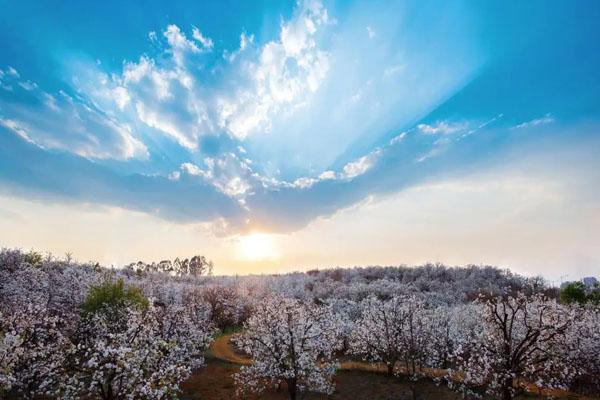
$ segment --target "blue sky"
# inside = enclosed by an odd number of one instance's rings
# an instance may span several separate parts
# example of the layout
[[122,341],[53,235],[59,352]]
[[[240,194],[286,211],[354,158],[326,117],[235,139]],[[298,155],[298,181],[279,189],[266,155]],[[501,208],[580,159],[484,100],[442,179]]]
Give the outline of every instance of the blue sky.
[[[415,188],[450,181],[464,182],[487,171],[528,177],[532,182],[580,182],[568,204],[589,213],[583,220],[597,219],[598,163],[594,150],[598,150],[600,105],[599,3],[592,1],[469,2],[311,1],[292,2],[176,1],[146,5],[127,2],[62,2],[0,1],[0,195],[12,201],[0,206],[0,220],[29,213],[19,199],[46,205],[90,205],[141,212],[169,224],[208,226],[212,236],[227,239],[259,232],[276,235],[291,234],[366,202],[391,200]],[[549,214],[565,229],[589,236],[588,228],[563,215]],[[577,250],[586,272],[600,257],[591,247]],[[478,256],[459,259],[471,262],[495,261]],[[429,219],[424,225],[433,233],[436,224]],[[477,226],[478,215],[468,216]]]

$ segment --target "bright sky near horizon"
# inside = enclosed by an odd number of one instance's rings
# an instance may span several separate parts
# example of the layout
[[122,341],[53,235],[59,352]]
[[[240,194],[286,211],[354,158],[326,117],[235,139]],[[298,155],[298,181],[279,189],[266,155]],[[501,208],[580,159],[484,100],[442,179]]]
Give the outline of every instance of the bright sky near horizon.
[[146,4],[115,2],[0,1],[0,245],[74,254],[77,259],[120,265],[141,259],[150,261],[202,253],[215,261],[217,274],[279,272],[317,267],[436,262],[451,264],[491,264],[556,281],[600,274],[600,16],[599,1],[490,1],[486,2],[390,1],[175,1]]

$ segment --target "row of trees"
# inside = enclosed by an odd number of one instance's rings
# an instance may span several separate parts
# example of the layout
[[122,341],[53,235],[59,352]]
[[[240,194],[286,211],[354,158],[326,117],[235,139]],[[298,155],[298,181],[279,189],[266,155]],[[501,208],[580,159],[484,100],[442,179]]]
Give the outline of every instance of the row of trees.
[[147,263],[140,261],[125,266],[126,271],[127,270],[133,271],[139,274],[148,273],[155,273],[159,272],[176,276],[190,276],[197,277],[205,275],[211,275],[214,267],[213,263],[204,256],[197,255],[189,259],[182,259],[177,258],[173,261],[169,260],[164,260],[157,263]]
[[599,311],[592,308],[564,306],[540,294],[528,295],[518,293],[481,297],[472,304],[455,307],[429,306],[422,298],[404,296],[383,300],[372,297],[362,300],[360,317],[354,322],[346,316],[335,313],[330,305],[318,305],[275,296],[260,304],[246,324],[244,332],[237,341],[238,345],[253,357],[253,364],[242,368],[236,377],[239,392],[260,392],[269,387],[286,385],[291,399],[296,399],[298,391],[311,390],[330,394],[334,391],[333,378],[337,367],[336,356],[341,354],[347,339],[346,353],[370,363],[380,363],[390,375],[404,375],[410,379],[413,396],[417,399],[416,382],[423,377],[445,382],[468,397],[492,396],[508,400],[526,388],[551,389],[567,389],[579,376],[594,379],[598,385],[600,361]]

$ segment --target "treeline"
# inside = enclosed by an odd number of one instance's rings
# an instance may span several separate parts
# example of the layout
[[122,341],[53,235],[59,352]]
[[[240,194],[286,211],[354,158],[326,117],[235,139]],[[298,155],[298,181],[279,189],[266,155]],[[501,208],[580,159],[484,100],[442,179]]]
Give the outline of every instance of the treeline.
[[533,391],[552,399],[556,389],[580,389],[597,394],[600,375],[599,341],[600,312],[596,308],[564,306],[542,294],[506,293],[483,295],[474,302],[458,306],[443,306],[427,303],[425,299],[414,296],[396,296],[383,300],[369,296],[354,307],[336,307],[277,296],[270,296],[257,305],[236,343],[255,360],[252,365],[243,367],[235,377],[239,394],[259,393],[269,388],[286,385],[291,400],[298,398],[298,392],[309,390],[332,394],[335,389],[334,375],[339,357],[348,356],[379,365],[391,376],[409,377],[414,400],[419,397],[416,382],[424,378],[436,380],[461,393],[466,398],[497,398],[509,400],[526,391]]
[[212,275],[213,263],[205,257],[201,255],[196,255],[189,259],[186,258],[182,260],[178,258],[174,260],[165,260],[158,262],[154,262],[148,263],[141,261],[129,264],[123,268],[127,271],[132,271],[139,274],[144,273],[163,273],[178,276],[192,276],[197,277],[205,275]]

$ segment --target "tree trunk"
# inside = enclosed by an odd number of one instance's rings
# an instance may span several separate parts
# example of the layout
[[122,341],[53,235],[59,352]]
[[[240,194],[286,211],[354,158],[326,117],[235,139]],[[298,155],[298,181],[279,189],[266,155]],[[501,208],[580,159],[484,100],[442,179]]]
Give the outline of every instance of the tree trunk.
[[292,378],[287,380],[288,390],[290,398],[290,400],[296,400],[297,396],[297,390],[296,379],[294,378]]
[[394,363],[388,363],[387,366],[387,375],[391,377],[392,375],[393,377]]
[[412,400],[418,400],[417,392],[416,383],[415,381],[411,381],[410,388],[411,388]]
[[502,399],[505,400],[512,400],[513,398],[513,378],[506,378],[503,383],[502,388]]

